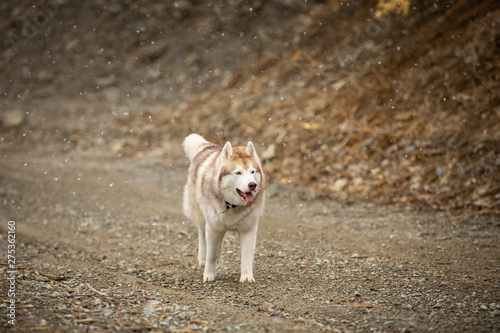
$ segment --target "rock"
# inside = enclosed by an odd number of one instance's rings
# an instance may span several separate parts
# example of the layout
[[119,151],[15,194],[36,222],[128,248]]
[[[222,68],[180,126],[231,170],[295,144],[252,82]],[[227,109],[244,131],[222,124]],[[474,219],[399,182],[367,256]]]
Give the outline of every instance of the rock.
[[25,119],[23,114],[21,110],[17,109],[16,109],[2,115],[0,119],[2,126],[7,127],[16,127],[20,125],[24,122]]
[[365,180],[361,177],[357,177],[353,178],[352,182],[355,187],[360,186],[364,181]]
[[338,178],[333,184],[329,186],[330,191],[335,192],[341,192],[346,186],[348,182],[348,179],[344,178]]
[[269,160],[275,157],[276,148],[275,144],[270,144],[260,155],[261,159],[264,160]]
[[273,305],[267,302],[265,302],[258,307],[258,311],[263,312],[271,312],[273,311],[272,306]]

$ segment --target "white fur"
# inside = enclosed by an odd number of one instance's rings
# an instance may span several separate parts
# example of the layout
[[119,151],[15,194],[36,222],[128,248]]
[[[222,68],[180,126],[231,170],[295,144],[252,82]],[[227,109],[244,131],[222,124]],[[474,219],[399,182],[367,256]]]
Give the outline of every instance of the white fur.
[[204,138],[197,134],[191,134],[185,138],[184,143],[184,150],[190,161],[192,161],[195,156],[199,153],[200,148],[202,148],[203,144],[207,144],[209,142],[204,139]]
[[[191,134],[185,139],[184,144],[185,151],[191,162],[188,174],[188,179],[184,192],[184,200],[183,205],[186,216],[198,225],[199,249],[198,259],[200,266],[205,266],[203,278],[204,282],[213,281],[216,276],[216,262],[220,258],[223,239],[227,231],[238,231],[241,249],[241,282],[254,282],[253,271],[253,259],[255,251],[258,222],[258,218],[263,208],[265,192],[265,180],[260,163],[254,146],[250,141],[246,147],[247,163],[243,163],[241,159],[232,158],[234,150],[243,148],[234,147],[228,142],[221,148],[209,143],[198,134]],[[247,202],[235,189],[248,193],[253,193],[253,202]],[[225,201],[238,206],[227,210]],[[252,184],[256,184],[256,188],[251,188]],[[223,172],[227,173],[222,177]]]

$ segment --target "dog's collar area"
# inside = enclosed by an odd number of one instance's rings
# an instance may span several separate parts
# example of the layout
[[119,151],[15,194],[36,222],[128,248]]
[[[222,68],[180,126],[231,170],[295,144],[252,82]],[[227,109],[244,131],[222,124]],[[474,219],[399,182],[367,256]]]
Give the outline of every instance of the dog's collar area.
[[230,203],[226,201],[225,200],[226,209],[223,211],[221,212],[224,213],[228,210],[232,208],[235,208],[239,206]]

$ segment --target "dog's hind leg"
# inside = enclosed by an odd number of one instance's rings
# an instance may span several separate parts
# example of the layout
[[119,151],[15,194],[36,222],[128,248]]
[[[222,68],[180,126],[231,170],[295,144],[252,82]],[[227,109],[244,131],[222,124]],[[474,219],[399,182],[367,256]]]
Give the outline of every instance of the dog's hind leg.
[[200,267],[204,267],[205,265],[207,253],[207,247],[205,233],[205,228],[199,227],[198,230],[199,247],[198,252],[198,259],[199,265]]

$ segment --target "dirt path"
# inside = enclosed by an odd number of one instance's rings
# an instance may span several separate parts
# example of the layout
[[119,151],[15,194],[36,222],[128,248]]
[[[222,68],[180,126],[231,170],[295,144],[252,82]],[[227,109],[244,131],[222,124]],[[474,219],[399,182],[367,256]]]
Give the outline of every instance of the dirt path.
[[[500,217],[498,213],[498,53],[498,1],[440,3],[414,0],[407,18],[390,11],[386,21],[377,22],[373,2],[329,1],[252,1],[124,1],[107,4],[97,1],[3,1],[0,7],[0,254],[5,259],[0,266],[0,331],[39,332],[147,331],[156,332],[309,332],[500,331]],[[197,238],[195,227],[182,215],[182,191],[188,166],[179,143],[195,128],[200,134],[229,139],[258,138],[267,150],[270,181],[266,210],[261,219],[255,261],[255,284],[239,284],[239,251],[236,234],[227,235],[218,279],[214,283],[202,284],[202,270],[196,266]],[[456,211],[424,211],[355,200],[333,190],[338,182],[355,186],[358,199],[368,188],[386,188],[369,195],[391,195],[397,187],[398,203],[408,202],[408,192],[417,195],[418,201],[436,207],[480,207],[484,210]],[[337,194],[336,199],[318,198],[307,190],[279,183],[291,181]],[[439,194],[433,204],[425,198]]]
[[[421,212],[375,204],[309,198],[306,191],[271,182],[266,210],[261,220],[255,262],[256,284],[238,283],[239,259],[236,234],[227,235],[219,278],[214,283],[202,284],[202,271],[196,265],[196,230],[182,215],[181,196],[187,165],[183,161],[166,162],[163,156],[115,157],[90,151],[76,154],[55,139],[49,144],[42,139],[57,126],[58,114],[44,115],[28,133],[33,137],[42,138],[39,144],[16,141],[3,142],[0,164],[1,231],[0,252],[6,257],[8,219],[16,222],[16,264],[15,327],[8,323],[9,268],[3,264],[1,287],[1,327],[11,330],[70,331],[104,330],[189,332],[194,331],[429,331],[498,331],[500,326],[499,216],[469,212]],[[96,130],[91,120],[66,125],[68,133],[80,129],[90,133]],[[109,125],[113,121],[104,117],[101,122]],[[22,130],[12,135],[23,137]]]

